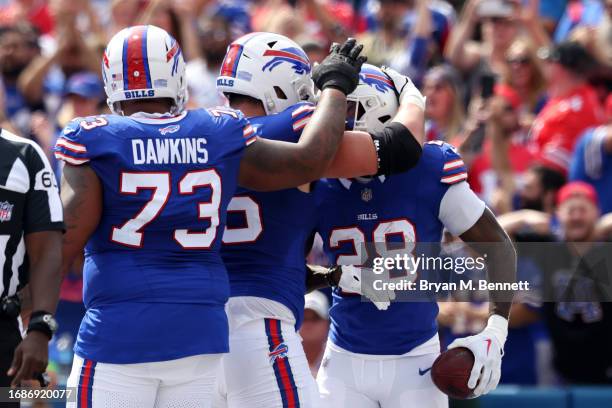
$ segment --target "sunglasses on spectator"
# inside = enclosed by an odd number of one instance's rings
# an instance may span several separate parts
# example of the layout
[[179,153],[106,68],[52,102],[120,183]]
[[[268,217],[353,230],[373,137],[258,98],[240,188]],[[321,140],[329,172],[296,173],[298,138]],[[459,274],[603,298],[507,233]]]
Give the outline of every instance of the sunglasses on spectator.
[[445,82],[436,82],[438,83],[429,84],[425,86],[425,88],[438,92],[448,87],[448,84]]
[[501,24],[505,23],[510,22],[510,19],[506,17],[487,17],[483,19],[483,22],[490,22],[493,24]]
[[516,64],[525,65],[529,63],[530,63],[530,58],[527,56],[521,56],[523,57],[519,57],[509,58],[506,60],[508,64]]

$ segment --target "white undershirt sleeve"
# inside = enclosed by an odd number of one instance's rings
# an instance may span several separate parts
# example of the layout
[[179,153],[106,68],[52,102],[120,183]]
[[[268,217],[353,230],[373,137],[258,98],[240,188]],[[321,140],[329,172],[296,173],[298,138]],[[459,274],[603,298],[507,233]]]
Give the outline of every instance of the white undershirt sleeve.
[[450,186],[441,200],[438,218],[442,223],[453,235],[458,236],[462,234],[473,226],[480,218],[484,212],[486,205],[470,188],[467,182],[464,181]]

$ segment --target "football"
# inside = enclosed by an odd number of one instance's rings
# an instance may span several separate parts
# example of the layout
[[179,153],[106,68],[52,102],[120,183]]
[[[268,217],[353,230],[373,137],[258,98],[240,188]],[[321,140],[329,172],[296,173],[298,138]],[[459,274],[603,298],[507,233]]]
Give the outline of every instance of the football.
[[473,397],[473,390],[469,388],[467,384],[474,362],[474,356],[470,350],[464,347],[460,347],[445,351],[435,360],[432,366],[431,373],[432,379],[435,385],[443,392],[449,396],[456,399],[468,399]]

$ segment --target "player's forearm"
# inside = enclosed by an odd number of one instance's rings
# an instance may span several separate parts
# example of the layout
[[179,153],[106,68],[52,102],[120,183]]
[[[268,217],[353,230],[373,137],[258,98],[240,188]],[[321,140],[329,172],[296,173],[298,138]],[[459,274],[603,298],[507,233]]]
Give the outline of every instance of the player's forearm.
[[60,286],[61,282],[61,253],[62,233],[59,231],[44,231],[27,234],[25,237],[26,246],[30,265],[30,277],[29,281],[32,305],[32,311],[45,311],[50,313],[54,313],[59,299]]
[[[488,276],[490,282],[509,283],[515,282],[516,278],[516,252],[510,239],[504,230],[497,221],[495,217],[489,209],[486,207],[484,213],[475,225],[461,235],[461,239],[482,256],[486,256]],[[508,319],[513,296],[513,291],[490,291],[490,312],[503,316]]]
[[424,126],[425,122],[424,113],[423,109],[408,100],[404,100],[401,104],[397,113],[391,122],[398,122],[405,126],[419,143],[422,146],[425,140],[425,130]]
[[[514,247],[506,235],[506,239],[495,243],[491,245],[491,249],[487,252],[488,276],[490,282],[510,283],[514,283],[516,279],[516,253]],[[508,319],[512,305],[513,291],[492,291],[490,294],[490,312],[500,315]]]
[[332,88],[327,88],[322,91],[320,100],[312,118],[305,128],[298,143],[300,150],[294,157],[303,167],[312,169],[310,175],[313,176],[312,180],[320,178],[331,163],[338,149],[344,133],[346,113],[347,111],[346,96],[340,91]]
[[324,176],[330,178],[350,178],[352,177],[374,175],[378,172],[378,156],[372,138],[369,133],[361,132],[352,131],[345,132],[339,147],[330,166],[325,171]]
[[40,57],[35,58],[20,75],[18,79],[18,88],[30,103],[34,103],[40,101],[43,95],[43,85],[45,77],[50,69],[56,61],[56,56],[50,57],[38,56]]
[[333,89],[327,89],[323,91],[321,101],[309,123],[304,130],[298,143],[292,143],[260,139],[246,150],[241,163],[239,178],[239,185],[258,191],[271,191],[299,186],[321,178],[333,160],[344,132],[344,120],[346,113],[346,98],[343,93]]

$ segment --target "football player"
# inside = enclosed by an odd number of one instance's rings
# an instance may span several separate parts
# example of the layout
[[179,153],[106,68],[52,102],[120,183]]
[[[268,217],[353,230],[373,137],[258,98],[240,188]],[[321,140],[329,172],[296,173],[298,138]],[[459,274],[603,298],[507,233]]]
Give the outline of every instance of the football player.
[[[230,298],[226,309],[230,324],[230,353],[223,357],[222,364],[224,375],[220,376],[219,397],[213,407],[318,407],[318,390],[310,371],[297,330],[302,324],[306,280],[304,262],[306,242],[315,226],[316,214],[309,184],[299,187],[265,194],[240,187],[228,207],[228,216],[221,253],[230,277]],[[304,51],[286,36],[270,33],[253,33],[240,38],[230,45],[217,82],[219,88],[228,97],[231,107],[241,110],[248,118],[256,133],[264,138],[296,142],[315,111],[310,63]],[[328,176],[354,176],[403,171],[417,163],[421,147],[413,135],[423,136],[423,97],[407,78],[397,74],[396,79],[404,89],[402,109],[396,120],[403,121],[374,135],[363,132],[346,132],[332,165],[324,172]],[[380,116],[387,122],[386,114],[395,114],[398,109],[396,90],[390,78],[377,68],[363,65],[358,86],[379,86],[392,96],[386,101],[374,98],[367,103],[378,106]],[[398,157],[397,164],[391,163],[389,157]],[[384,138],[402,138],[398,143]]]
[[103,56],[102,69],[108,101],[113,114],[73,120],[57,141],[56,156],[65,162],[62,188],[67,230],[64,240],[64,263],[66,268],[85,245],[84,300],[87,310],[76,341],[74,362],[68,385],[78,389],[77,401],[68,407],[209,407],[221,356],[228,351],[228,323],[224,308],[229,290],[227,275],[219,253],[228,204],[238,184],[256,189],[291,188],[319,178],[332,159],[343,134],[346,96],[357,85],[359,69],[364,60],[354,39],[333,47],[330,54],[312,74],[322,99],[297,144],[258,139],[252,126],[239,112],[227,108],[187,111],[183,108],[187,99],[184,62],[179,44],[166,31],[154,26],[137,26],[124,29],[111,38]]
[[[398,249],[391,243],[402,243],[409,248],[417,243],[440,243],[443,228],[467,242],[490,242],[487,261],[491,281],[513,282],[515,274],[515,253],[511,242],[490,211],[468,186],[466,168],[460,156],[450,145],[438,141],[425,143],[419,163],[408,172],[388,176],[330,179],[317,182],[314,192],[317,205],[318,231],[322,238],[326,254],[336,265],[362,265],[366,259],[377,257],[393,257]],[[333,305],[330,311],[331,329],[326,349],[317,378],[322,400],[320,406],[333,408],[444,407],[448,405],[447,397],[434,386],[429,370],[440,351],[436,325],[437,305],[434,301],[410,301],[381,304],[361,301],[360,297],[341,288],[346,288],[341,281],[333,292]],[[455,341],[450,347],[467,347],[474,353],[475,361],[468,384],[477,397],[496,387],[500,376],[501,358],[507,334],[509,309],[508,294],[500,293],[492,295],[491,314],[487,326],[480,334]],[[375,131],[383,126],[366,101],[375,95],[384,100],[390,97],[375,87],[358,87],[354,93],[364,108],[355,121],[357,129]]]

